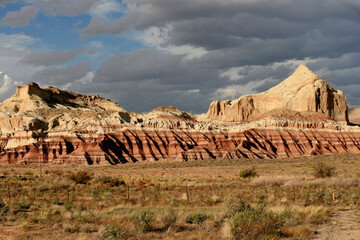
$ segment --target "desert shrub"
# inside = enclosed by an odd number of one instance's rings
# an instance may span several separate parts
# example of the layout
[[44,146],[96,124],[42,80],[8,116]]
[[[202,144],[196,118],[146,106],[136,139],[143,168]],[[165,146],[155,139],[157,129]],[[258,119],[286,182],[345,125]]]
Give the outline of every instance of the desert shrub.
[[[320,189],[314,193],[312,197],[312,202],[314,203],[316,202],[321,204],[324,203],[324,200],[326,196],[326,192],[325,189]],[[331,198],[332,200],[332,196],[331,194]]]
[[51,203],[54,205],[63,205],[64,203],[63,202],[59,200],[60,199],[56,197],[52,199]]
[[64,203],[64,207],[66,210],[67,211],[72,212],[73,206],[73,201],[71,200],[66,201]]
[[1,198],[0,199],[0,216],[5,216],[9,211],[9,206],[5,204]]
[[20,181],[34,181],[35,179],[35,177],[29,175],[25,176],[20,175],[16,178]]
[[23,173],[25,174],[23,175],[32,176],[34,175],[34,173],[30,171],[27,171]]
[[50,174],[58,176],[62,176],[64,173],[64,171],[59,169],[53,169],[51,170],[45,170],[44,174],[45,173],[46,174]]
[[96,225],[92,224],[83,224],[85,225],[81,225],[78,230],[80,232],[89,233],[98,232],[98,227]]
[[31,203],[25,201],[22,201],[18,202],[16,205],[15,203],[14,209],[14,213],[21,212],[25,212],[29,210],[31,205]]
[[100,192],[101,194],[100,189],[96,188],[95,188],[92,193],[94,201],[95,200],[96,201],[100,200],[101,196],[100,198]]
[[50,189],[48,185],[42,184],[41,184],[37,186],[37,190],[42,193],[44,193],[48,191],[50,190],[48,189]]
[[68,178],[73,181],[77,184],[86,184],[92,180],[93,176],[92,174],[87,171],[76,171],[78,172],[73,172],[69,173]]
[[288,226],[281,229],[281,236],[284,238],[289,239],[287,238],[296,239],[312,239],[313,237],[313,231],[309,230],[310,229],[306,226]]
[[240,212],[243,212],[251,208],[251,206],[244,201],[239,197],[235,198],[232,198],[227,201],[226,206],[227,211],[226,211],[228,216],[233,216]]
[[70,185],[68,184],[64,184],[60,183],[58,184],[53,184],[49,186],[51,191],[54,193],[61,192],[66,190],[70,190]]
[[61,176],[64,174],[64,171],[59,169],[55,169],[50,172],[54,175]]
[[74,224],[68,224],[70,223],[66,224],[63,226],[63,228],[64,232],[71,233],[73,233],[78,232],[79,228],[80,227]]
[[352,194],[353,201],[355,204],[360,201],[360,186],[359,186],[353,190],[353,196]]
[[303,214],[303,218],[307,218],[307,221],[312,224],[317,224],[317,225],[325,223],[327,219],[329,219],[330,216],[332,212],[330,209],[326,209],[322,208],[323,209],[315,210],[306,213],[306,212],[301,214]]
[[177,219],[177,215],[175,211],[172,209],[168,211],[167,212],[165,215],[163,220],[166,224],[165,230],[166,229],[167,229],[175,223]]
[[246,178],[250,178],[258,176],[258,175],[254,167],[250,168],[247,168],[242,170],[239,175],[240,177],[246,179]]
[[125,184],[125,182],[124,181],[119,179],[119,178],[108,176],[103,176],[97,179],[98,184],[99,183],[106,186],[111,187],[118,187]]
[[240,239],[244,240],[261,239],[266,239],[271,236],[280,236],[280,231],[284,224],[284,216],[275,214],[267,211],[263,208],[254,208],[249,205],[245,201],[238,197],[239,198],[233,198],[229,200],[226,206],[227,212],[227,217],[229,217],[231,225],[231,233],[234,240]]
[[196,213],[191,215],[186,218],[186,222],[192,224],[200,224],[205,221],[209,217],[205,214],[201,213]]
[[235,240],[241,239],[241,240],[264,239],[273,236],[280,236],[280,231],[284,224],[282,217],[273,213],[265,211],[262,209],[247,208],[245,211],[239,212],[231,219],[231,232]]
[[93,223],[97,221],[98,219],[98,218],[93,212],[85,210],[80,207],[80,208],[76,209],[78,210],[72,214],[72,220],[75,220],[77,223],[82,224],[89,223]]
[[121,225],[113,224],[111,224],[107,226],[106,225],[105,229],[100,232],[100,239],[119,240],[123,240],[134,239],[134,233],[127,227],[125,227]]
[[151,211],[150,210],[146,210],[142,212],[141,213],[139,219],[140,219],[142,223],[141,226],[143,232],[149,232],[153,230],[152,224],[153,224],[155,218],[155,214]]
[[335,173],[335,167],[330,166],[328,165],[323,162],[318,162],[313,168],[314,172],[314,176],[317,178],[324,178],[333,176]]

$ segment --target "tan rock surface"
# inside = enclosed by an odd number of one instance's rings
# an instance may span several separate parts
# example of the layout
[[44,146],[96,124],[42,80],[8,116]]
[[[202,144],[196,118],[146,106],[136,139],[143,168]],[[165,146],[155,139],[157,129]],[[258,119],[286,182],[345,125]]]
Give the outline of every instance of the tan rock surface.
[[320,78],[305,66],[301,65],[291,76],[278,85],[260,94],[246,95],[231,101],[216,101],[212,102],[207,114],[208,118],[228,122],[244,122],[249,121],[271,110],[278,109],[284,109],[293,110],[299,112],[318,112],[332,118],[337,121],[348,122],[348,107],[344,96],[341,91],[336,91],[325,81]]
[[350,109],[349,114],[349,122],[353,124],[360,124],[360,108],[352,108],[354,109]]
[[210,120],[206,114],[194,115],[183,111],[173,106],[156,108],[147,114],[139,114],[126,111],[117,104],[96,95],[87,95],[70,92],[51,87],[43,89],[33,82],[18,88],[15,95],[0,104],[0,163],[28,164],[41,162],[56,164],[112,164],[162,160],[171,161],[181,161],[244,158],[270,158],[304,156],[360,151],[360,127],[345,125],[347,117],[347,105],[342,94],[332,89],[329,84],[319,78],[302,65],[292,76],[277,86],[261,94],[245,96],[231,102],[219,102],[215,107],[212,103],[209,112]]
[[31,131],[65,130],[76,129],[92,129],[97,125],[102,124],[106,125],[117,124],[128,122],[137,122],[136,114],[129,113],[117,104],[101,97],[97,95],[89,95],[79,94],[58,89],[53,87],[49,87],[45,89],[41,89],[36,83],[31,83],[17,88],[15,95],[6,100],[0,104],[0,120],[2,124],[0,134],[11,134],[18,130]]

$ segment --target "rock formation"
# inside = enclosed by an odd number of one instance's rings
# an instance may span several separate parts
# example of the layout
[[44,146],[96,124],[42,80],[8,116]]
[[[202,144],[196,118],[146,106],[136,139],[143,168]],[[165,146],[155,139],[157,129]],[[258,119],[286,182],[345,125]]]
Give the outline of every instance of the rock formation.
[[350,110],[349,113],[349,122],[353,124],[360,124],[360,108],[354,108]]
[[348,109],[344,94],[340,91],[336,91],[325,81],[320,78],[305,66],[301,65],[290,77],[278,85],[260,94],[246,95],[231,101],[215,101],[211,104],[207,114],[208,118],[228,122],[243,122],[250,121],[262,114],[275,109],[287,109],[299,112],[316,112],[324,114],[337,121],[348,122],[347,114]]
[[117,104],[97,95],[87,95],[70,92],[51,87],[44,89],[33,83],[17,88],[16,94],[0,104],[0,163],[21,164],[42,163],[63,164],[113,164],[135,162],[164,160],[169,161],[181,161],[244,158],[267,158],[290,157],[360,151],[360,128],[356,126],[346,125],[348,121],[346,101],[342,93],[333,89],[328,83],[318,77],[304,66],[300,66],[293,75],[277,86],[263,93],[244,96],[232,101],[212,102],[208,114],[194,115],[173,107],[159,107],[146,114],[128,112]]

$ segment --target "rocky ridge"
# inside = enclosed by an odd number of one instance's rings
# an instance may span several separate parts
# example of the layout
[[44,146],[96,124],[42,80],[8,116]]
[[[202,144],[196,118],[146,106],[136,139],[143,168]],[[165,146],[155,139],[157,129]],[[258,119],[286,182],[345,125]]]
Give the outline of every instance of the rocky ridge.
[[40,162],[58,164],[112,164],[161,160],[180,161],[243,158],[267,158],[290,157],[349,152],[360,152],[360,127],[348,125],[348,109],[345,98],[341,91],[336,91],[325,81],[321,79],[304,66],[300,66],[295,73],[283,82],[263,93],[244,96],[232,101],[216,101],[211,104],[207,114],[197,115],[191,114],[174,107],[159,107],[146,114],[140,114],[127,111],[115,103],[96,95],[79,94],[50,87],[42,89],[35,82],[17,88],[15,95],[0,104],[0,163],[32,164]]
[[246,95],[234,100],[222,101],[215,101],[211,104],[207,114],[208,118],[217,120],[235,122],[243,122],[250,121],[269,111],[276,109],[282,109],[293,110],[299,112],[318,112],[330,117],[337,121],[348,122],[348,107],[344,95],[340,90],[336,91],[325,81],[319,77],[305,66],[301,65],[291,76],[278,85],[260,94]]

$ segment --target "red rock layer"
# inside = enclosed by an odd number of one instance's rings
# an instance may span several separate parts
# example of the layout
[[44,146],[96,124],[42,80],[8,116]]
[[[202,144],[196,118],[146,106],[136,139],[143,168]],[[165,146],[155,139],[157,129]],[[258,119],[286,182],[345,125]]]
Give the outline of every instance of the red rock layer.
[[[360,152],[360,132],[347,132],[328,129],[287,129],[283,128],[263,129],[253,129],[231,133],[210,131],[204,132],[184,130],[124,129],[119,128],[106,134],[99,135],[86,131],[59,135],[55,137],[44,137],[38,140],[36,144],[1,150],[0,163],[23,164],[37,163],[74,164],[115,164],[133,162],[165,160],[178,161],[245,158],[266,158],[293,157],[335,153]],[[4,147],[7,139],[1,139],[0,149]]]

